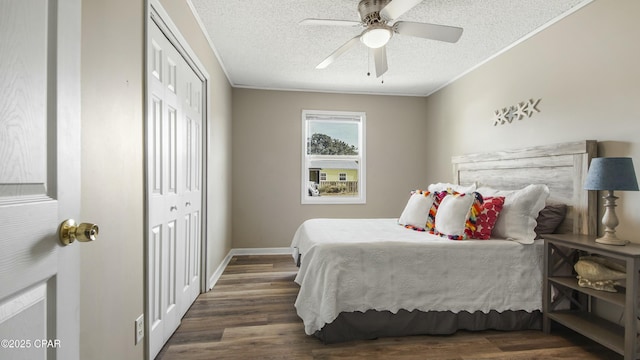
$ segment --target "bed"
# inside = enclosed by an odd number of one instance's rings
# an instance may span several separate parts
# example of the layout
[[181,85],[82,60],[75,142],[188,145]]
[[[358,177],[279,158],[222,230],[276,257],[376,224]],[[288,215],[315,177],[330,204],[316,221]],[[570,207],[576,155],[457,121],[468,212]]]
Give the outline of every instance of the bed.
[[[299,226],[292,241],[293,256],[299,267],[295,281],[301,286],[295,305],[308,333],[327,343],[383,337],[428,334],[450,334],[462,329],[475,331],[489,329],[506,330],[541,329],[543,241],[507,236],[510,240],[493,237],[487,240],[473,240],[457,241],[400,226],[395,219],[309,219]],[[548,204],[561,205],[567,209],[555,231],[596,234],[596,195],[581,189],[590,159],[596,155],[597,143],[589,140],[505,151],[452,157],[454,184],[460,186],[471,186],[480,192],[494,191],[491,196],[519,193],[531,187],[548,189],[540,207],[547,210]],[[503,211],[494,229],[513,228],[519,220],[500,223]],[[509,207],[513,213],[513,201]],[[503,219],[517,219],[512,216]]]

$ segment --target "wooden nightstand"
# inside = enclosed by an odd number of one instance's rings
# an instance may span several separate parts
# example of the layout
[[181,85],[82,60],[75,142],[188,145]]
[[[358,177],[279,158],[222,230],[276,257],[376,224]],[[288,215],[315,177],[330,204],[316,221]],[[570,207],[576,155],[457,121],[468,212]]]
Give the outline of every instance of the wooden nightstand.
[[[595,242],[595,236],[568,234],[543,235],[545,240],[544,247],[543,321],[543,331],[548,334],[551,329],[551,320],[555,321],[623,355],[626,360],[637,358],[637,323],[638,311],[637,307],[639,272],[640,268],[640,245],[634,244],[623,246],[602,245]],[[560,270],[564,264],[569,264],[572,270],[579,250],[590,254],[599,255],[623,261],[626,265],[626,285],[616,293],[595,290],[578,286],[576,276],[560,275]],[[624,327],[598,317],[591,309],[593,297],[597,299],[624,309]],[[559,300],[564,298],[572,301],[571,310],[556,310],[555,308]],[[551,288],[552,284],[560,294],[554,303],[551,297]]]

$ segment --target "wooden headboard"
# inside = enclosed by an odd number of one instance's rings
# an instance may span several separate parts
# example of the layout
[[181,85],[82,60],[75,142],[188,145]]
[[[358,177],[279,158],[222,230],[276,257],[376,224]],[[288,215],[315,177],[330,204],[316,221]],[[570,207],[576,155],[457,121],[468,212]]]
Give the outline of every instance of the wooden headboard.
[[487,186],[498,189],[512,190],[522,188],[530,184],[546,184],[550,190],[549,201],[565,203],[568,207],[567,215],[558,232],[597,235],[597,192],[592,192],[582,189],[590,161],[597,154],[597,142],[593,140],[583,141],[548,145],[486,153],[472,154],[452,157],[454,177],[454,182],[464,185],[469,185],[475,182],[480,186]]

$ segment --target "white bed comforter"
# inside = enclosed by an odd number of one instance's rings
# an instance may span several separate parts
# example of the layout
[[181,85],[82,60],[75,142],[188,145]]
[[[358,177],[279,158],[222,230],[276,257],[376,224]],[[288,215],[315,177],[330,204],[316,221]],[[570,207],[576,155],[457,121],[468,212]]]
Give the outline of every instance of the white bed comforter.
[[529,246],[503,240],[483,240],[455,241],[403,228],[396,223],[396,219],[313,219],[303,223],[295,234],[292,245],[302,253],[302,262],[295,281],[301,286],[295,305],[298,315],[303,319],[306,333],[310,335],[335,319],[340,312],[365,311],[371,309],[395,312],[399,310],[443,311],[460,312],[522,310],[529,312],[542,309],[542,294],[543,245],[540,240]]

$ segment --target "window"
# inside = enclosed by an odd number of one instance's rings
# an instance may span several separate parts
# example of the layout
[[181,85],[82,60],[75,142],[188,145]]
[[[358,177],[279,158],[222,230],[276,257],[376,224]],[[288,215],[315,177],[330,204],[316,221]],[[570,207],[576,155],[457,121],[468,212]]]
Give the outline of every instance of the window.
[[365,204],[365,199],[365,112],[344,112],[303,110],[302,115],[303,142],[302,171],[302,192],[301,200],[302,204]]

